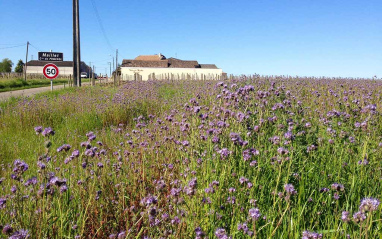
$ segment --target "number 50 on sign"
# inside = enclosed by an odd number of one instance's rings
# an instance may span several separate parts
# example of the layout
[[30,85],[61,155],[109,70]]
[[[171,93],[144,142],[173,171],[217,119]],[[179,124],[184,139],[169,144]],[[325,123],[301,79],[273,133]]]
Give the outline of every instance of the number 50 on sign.
[[59,70],[57,66],[54,64],[50,63],[50,64],[45,65],[43,69],[43,73],[45,77],[52,80],[53,79],[57,78],[59,74]]

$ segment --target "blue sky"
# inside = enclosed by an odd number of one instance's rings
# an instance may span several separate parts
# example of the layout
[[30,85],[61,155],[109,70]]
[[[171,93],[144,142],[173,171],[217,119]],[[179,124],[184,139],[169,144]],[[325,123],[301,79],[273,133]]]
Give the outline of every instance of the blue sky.
[[[351,0],[322,0],[318,1],[306,0],[238,0],[234,1],[218,0],[171,1],[127,0],[93,0],[96,5],[111,47],[103,36],[92,5],[92,0],[80,0],[81,59],[88,63],[93,61],[99,73],[109,72],[108,61],[112,61],[109,54],[115,55],[115,49],[119,49],[119,63],[124,59],[132,59],[139,55],[161,53],[168,57],[177,57],[186,60],[197,60],[201,63],[213,63],[228,73],[237,74],[286,75],[313,76],[372,77],[376,75],[382,79],[382,0],[359,1]],[[29,58],[37,59],[37,52],[51,50],[64,53],[64,60],[72,60],[72,0],[16,0],[6,1],[0,0],[0,59],[9,58],[16,64],[19,59],[25,60],[25,46],[5,49],[20,44],[31,43]]]

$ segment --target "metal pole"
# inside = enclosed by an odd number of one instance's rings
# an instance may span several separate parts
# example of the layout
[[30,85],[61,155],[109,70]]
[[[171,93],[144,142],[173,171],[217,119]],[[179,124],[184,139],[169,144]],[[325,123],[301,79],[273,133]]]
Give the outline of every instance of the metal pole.
[[111,62],[108,62],[108,63],[110,67],[110,75],[108,76],[111,76]]
[[91,63],[93,62],[89,62],[88,73],[89,71],[88,77],[91,78],[91,75],[92,71],[91,73],[92,69]]
[[77,0],[73,0],[73,86],[76,87],[77,85],[77,70],[76,61],[77,57],[76,44],[76,10]]
[[26,58],[25,66],[24,79],[26,82],[27,78],[27,67],[28,55],[29,45],[29,41],[27,41],[27,45]]
[[118,71],[117,73],[118,66],[118,49],[116,49],[116,63],[115,67],[116,65],[115,70],[115,82],[117,82],[118,78]]
[[80,36],[79,15],[79,0],[73,0],[73,76],[74,86],[76,86],[80,87],[81,85],[80,71],[81,71],[80,67],[81,67],[80,46]]

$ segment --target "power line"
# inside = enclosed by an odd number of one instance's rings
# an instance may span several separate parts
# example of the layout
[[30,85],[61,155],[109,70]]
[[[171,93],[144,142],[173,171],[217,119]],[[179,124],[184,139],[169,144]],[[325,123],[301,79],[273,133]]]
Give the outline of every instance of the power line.
[[20,45],[25,43],[0,43],[0,45]]
[[43,51],[41,50],[37,47],[30,43],[28,44],[37,50],[41,52]]
[[113,59],[111,58],[107,58],[107,59],[95,61],[93,63],[103,62],[109,60]]
[[1,49],[7,49],[19,47],[25,46],[27,44],[21,44],[23,45],[12,46],[8,47],[4,47],[0,48]]
[[99,13],[94,0],[91,0],[92,5],[95,12],[96,16],[98,22],[103,35],[111,51],[115,51],[112,49],[114,49],[111,44],[107,36],[104,28],[103,25],[102,21],[99,15]]

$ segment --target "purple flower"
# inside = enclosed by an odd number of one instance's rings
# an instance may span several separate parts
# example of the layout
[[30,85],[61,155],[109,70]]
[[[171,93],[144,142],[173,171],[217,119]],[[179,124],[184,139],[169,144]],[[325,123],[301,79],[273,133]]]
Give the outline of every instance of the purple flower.
[[52,128],[48,127],[49,128],[45,128],[42,132],[42,135],[45,137],[47,137],[51,135],[53,136],[55,133]]
[[366,215],[362,212],[360,211],[353,214],[353,221],[357,223],[361,222],[365,220],[366,220]]
[[196,238],[194,239],[201,239],[206,235],[205,232],[204,233],[200,227],[198,227],[196,228],[195,229]]
[[344,191],[345,190],[344,185],[337,183],[333,183],[331,186],[332,190],[340,191]]
[[45,169],[46,167],[46,165],[40,161],[39,162],[38,160],[37,165],[40,169]]
[[245,118],[245,114],[241,112],[238,112],[236,116],[236,119],[239,121],[237,122],[242,122]]
[[150,196],[148,196],[144,198],[140,201],[141,205],[143,205],[147,207],[153,204],[157,204],[158,200],[157,202],[157,197],[149,195]]
[[188,184],[188,186],[194,189],[197,187],[197,178],[194,178],[190,180]]
[[221,228],[218,228],[215,232],[215,236],[219,239],[226,239],[231,238],[227,236],[226,233],[225,229]]
[[334,193],[333,197],[335,200],[339,200],[340,197],[338,193],[336,193],[338,192]]
[[88,132],[86,135],[89,141],[93,141],[92,140],[96,139],[96,137],[94,133],[92,132]]
[[278,148],[277,152],[281,155],[287,154],[290,152],[286,149],[281,147],[279,148]]
[[181,221],[178,216],[176,216],[171,220],[171,224],[176,225],[174,224],[179,224]]
[[359,210],[362,212],[366,212],[371,211],[369,212],[375,211],[377,210],[380,204],[380,201],[378,199],[369,197],[371,198],[366,198],[362,199],[360,205]]
[[11,178],[18,181],[23,173],[28,170],[29,166],[25,162],[18,159],[14,161],[14,165],[13,172],[14,174],[11,175]]
[[63,145],[58,148],[57,147],[57,152],[66,151],[68,151],[71,147],[69,144],[65,144]]
[[37,135],[41,133],[43,129],[43,127],[42,126],[38,126],[34,128],[35,131]]
[[25,186],[36,185],[37,183],[37,178],[35,177],[33,177],[29,179],[24,183]]
[[21,230],[17,231],[8,238],[11,239],[24,239],[29,238],[30,235],[28,234],[28,230],[20,229]]
[[123,231],[119,233],[117,238],[120,239],[125,239],[127,234],[125,233],[127,232]]
[[227,149],[228,148],[224,148],[218,151],[218,152],[221,156],[223,158],[227,158],[232,152]]
[[314,232],[308,231],[304,231],[302,235],[302,239],[321,239],[323,237],[322,234],[321,234]]
[[284,184],[284,189],[288,195],[298,194],[297,193],[297,192],[292,184],[286,184],[285,186]]
[[7,199],[3,197],[1,198],[0,199],[0,209],[4,209],[6,205],[7,201]]
[[80,152],[78,151],[80,150],[75,150],[72,152],[72,156],[75,157],[79,157]]
[[260,210],[257,208],[254,208],[250,209],[248,213],[250,218],[253,220],[257,221],[260,217],[261,215]]
[[346,211],[343,211],[341,215],[341,219],[343,222],[347,222],[350,221],[349,214],[350,216],[350,212]]
[[291,131],[287,131],[284,135],[284,138],[288,140],[293,139],[293,135]]
[[240,177],[239,181],[240,183],[241,184],[245,184],[243,183],[248,182],[248,179],[244,177]]
[[90,157],[94,157],[95,156],[95,152],[91,149],[87,149],[85,152],[85,155]]
[[87,148],[85,149],[90,149],[91,148],[91,144],[88,142],[81,142],[80,146],[83,147]]
[[227,198],[227,202],[231,204],[235,204],[236,200],[236,197],[232,196],[231,196]]
[[7,234],[8,235],[12,233],[13,231],[12,225],[11,227],[8,223],[7,225],[4,226],[2,232],[3,234]]
[[66,185],[64,185],[60,187],[60,193],[63,193],[67,191],[68,189]]

